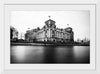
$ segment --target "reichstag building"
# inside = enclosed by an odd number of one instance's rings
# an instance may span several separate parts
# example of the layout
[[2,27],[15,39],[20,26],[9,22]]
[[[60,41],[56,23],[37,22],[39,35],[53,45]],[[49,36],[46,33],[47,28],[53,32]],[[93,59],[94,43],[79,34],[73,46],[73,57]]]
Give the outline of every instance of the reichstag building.
[[49,20],[45,21],[45,25],[40,29],[39,27],[35,29],[27,30],[25,36],[25,40],[31,42],[37,41],[48,42],[48,41],[53,42],[73,42],[74,40],[74,33],[72,28],[70,27],[64,28],[66,29],[61,29],[56,27],[56,22],[53,20],[49,18]]

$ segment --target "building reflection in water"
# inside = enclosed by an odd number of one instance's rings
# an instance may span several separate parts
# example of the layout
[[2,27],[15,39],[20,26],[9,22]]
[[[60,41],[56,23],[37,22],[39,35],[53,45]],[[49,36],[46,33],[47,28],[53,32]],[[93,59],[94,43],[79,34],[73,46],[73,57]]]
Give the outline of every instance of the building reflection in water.
[[72,63],[70,64],[74,63],[72,64],[79,63],[88,63],[89,65],[90,61],[90,58],[89,60],[90,56],[90,50],[89,46],[11,46],[11,63],[15,63],[18,64],[16,63],[26,64],[24,63],[29,64],[33,64],[35,63],[42,64],[46,63],[44,64],[49,63],[49,64],[58,63],[62,63],[60,64],[67,63],[65,64],[69,63],[68,64]]
[[58,63],[67,63],[65,62],[70,63],[74,62],[74,53],[73,46],[63,46],[61,47],[57,47],[56,50],[57,50],[56,55],[56,59]]
[[38,63],[43,62],[43,56],[44,58],[43,49],[45,47],[39,46],[40,47],[34,46],[35,47],[32,46],[15,46],[10,48],[12,49],[11,52],[11,62],[14,63]]
[[56,63],[56,49],[55,51],[56,46],[47,46],[44,50],[44,56],[45,54],[44,59],[44,63]]

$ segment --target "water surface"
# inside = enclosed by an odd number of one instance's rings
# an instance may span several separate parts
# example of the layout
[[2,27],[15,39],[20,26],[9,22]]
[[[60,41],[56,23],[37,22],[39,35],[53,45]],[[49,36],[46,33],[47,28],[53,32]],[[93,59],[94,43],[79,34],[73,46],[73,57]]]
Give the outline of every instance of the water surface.
[[35,63],[42,64],[54,64],[52,63],[56,64],[60,64],[58,63],[62,64],[66,64],[64,63],[69,64],[81,64],[79,63],[83,64],[81,63],[85,64],[83,63],[87,64],[85,63],[89,64],[90,62],[90,47],[88,46],[11,46],[11,54],[10,56],[11,60],[10,60],[12,64],[18,64],[16,63],[21,64],[37,64]]

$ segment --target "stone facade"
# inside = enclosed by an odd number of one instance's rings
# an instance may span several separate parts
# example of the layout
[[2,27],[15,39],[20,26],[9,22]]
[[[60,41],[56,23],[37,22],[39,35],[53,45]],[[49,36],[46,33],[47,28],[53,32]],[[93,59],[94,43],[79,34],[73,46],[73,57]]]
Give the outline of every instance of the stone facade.
[[41,29],[39,28],[28,30],[27,31],[25,35],[25,39],[28,41],[33,42],[36,40],[37,41],[49,42],[47,41],[54,42],[71,42],[72,41],[73,43],[74,39],[74,33],[71,27],[68,27],[64,29],[57,28],[55,24],[56,22],[54,20],[48,19],[50,20],[45,21],[45,24]]

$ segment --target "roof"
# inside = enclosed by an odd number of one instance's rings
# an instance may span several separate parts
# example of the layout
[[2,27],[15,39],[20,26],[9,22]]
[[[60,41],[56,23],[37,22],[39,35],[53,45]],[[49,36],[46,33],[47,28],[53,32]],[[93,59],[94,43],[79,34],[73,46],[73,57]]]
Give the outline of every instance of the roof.
[[45,23],[50,21],[55,23],[55,21],[50,19],[46,21],[45,22]]

